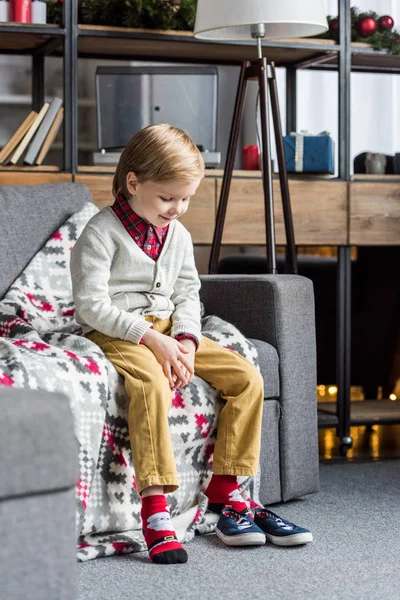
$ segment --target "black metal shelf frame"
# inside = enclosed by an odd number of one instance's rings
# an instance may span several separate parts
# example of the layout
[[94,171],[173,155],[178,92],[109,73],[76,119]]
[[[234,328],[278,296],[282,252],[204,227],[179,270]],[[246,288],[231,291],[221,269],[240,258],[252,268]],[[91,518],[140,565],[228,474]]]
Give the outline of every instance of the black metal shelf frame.
[[[78,90],[77,79],[79,51],[78,46],[79,37],[87,37],[129,39],[145,39],[156,42],[162,38],[161,34],[118,30],[85,29],[78,26],[78,0],[64,1],[64,28],[32,26],[13,26],[12,31],[16,33],[46,34],[52,38],[35,50],[0,50],[4,53],[15,54],[32,54],[32,107],[38,109],[44,102],[44,60],[46,56],[59,52],[60,45],[63,45],[64,113],[64,172],[76,174],[78,166]],[[297,129],[297,70],[302,69],[337,70],[339,79],[339,181],[351,181],[350,168],[351,163],[350,148],[350,110],[351,72],[390,73],[400,73],[400,67],[352,65],[352,57],[359,53],[366,53],[365,49],[351,47],[351,36],[350,0],[339,0],[340,35],[338,44],[327,45],[307,42],[281,42],[267,41],[262,45],[267,48],[307,49],[316,51],[314,56],[286,65],[286,120],[288,133]],[[337,293],[337,384],[338,388],[337,411],[337,433],[343,444],[351,444],[350,431],[350,405],[351,291],[351,258],[350,245],[338,246]],[[147,57],[128,54],[111,55],[96,53],[81,53],[84,58],[132,59],[141,60]],[[170,34],[168,40],[197,44],[208,43],[193,38]],[[10,26],[0,25],[0,33],[10,33]],[[333,55],[337,55],[337,64],[327,64]],[[170,62],[176,59],[166,56],[164,60]],[[237,60],[228,64],[238,64]],[[163,57],[157,57],[157,62]]]

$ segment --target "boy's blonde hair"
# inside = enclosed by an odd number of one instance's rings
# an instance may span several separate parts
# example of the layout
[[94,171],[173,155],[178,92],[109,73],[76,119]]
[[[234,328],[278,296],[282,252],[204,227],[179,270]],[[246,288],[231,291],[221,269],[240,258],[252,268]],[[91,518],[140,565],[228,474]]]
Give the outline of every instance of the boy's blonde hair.
[[149,126],[135,133],[126,146],[122,153],[114,175],[112,192],[115,198],[120,192],[127,200],[130,196],[126,182],[128,173],[132,171],[136,174],[139,184],[147,181],[158,182],[163,182],[175,179],[191,181],[204,177],[204,162],[200,152],[191,138],[183,131],[169,124],[157,124]]

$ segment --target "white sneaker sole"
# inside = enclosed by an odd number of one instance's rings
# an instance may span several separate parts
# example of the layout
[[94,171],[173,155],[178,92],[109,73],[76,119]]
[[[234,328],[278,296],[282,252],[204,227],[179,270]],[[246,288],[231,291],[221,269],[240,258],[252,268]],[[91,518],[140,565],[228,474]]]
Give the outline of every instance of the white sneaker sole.
[[313,541],[313,537],[311,531],[306,533],[301,533],[283,537],[278,536],[274,536],[266,533],[265,535],[267,540],[275,545],[282,546],[287,546],[285,547],[291,546],[302,545]]
[[266,536],[261,533],[249,533],[241,534],[233,536],[225,536],[217,527],[216,532],[217,537],[225,544],[229,546],[239,546],[260,545],[264,545],[266,540]]

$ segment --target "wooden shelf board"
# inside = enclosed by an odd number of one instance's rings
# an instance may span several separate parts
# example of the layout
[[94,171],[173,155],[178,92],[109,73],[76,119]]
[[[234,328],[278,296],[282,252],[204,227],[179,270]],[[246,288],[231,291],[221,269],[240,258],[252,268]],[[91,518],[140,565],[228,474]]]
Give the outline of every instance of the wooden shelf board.
[[[134,56],[142,58],[163,58],[190,61],[237,63],[254,57],[254,45],[246,42],[219,42],[199,40],[194,37],[192,32],[184,31],[165,31],[111,27],[79,25],[79,34],[78,47],[80,55],[123,56]],[[338,57],[336,50],[338,46],[334,40],[319,38],[293,38],[270,41],[265,41],[263,45],[264,53],[271,62],[284,66],[318,57],[325,52],[329,55],[324,62],[329,65],[337,65]],[[352,44],[352,66],[383,68],[400,68],[400,56],[376,51],[368,44],[356,42]],[[107,37],[107,47],[102,42],[102,37]]]
[[[338,178],[332,175],[314,174],[300,174],[290,173],[288,178],[295,180],[329,181],[336,180]],[[95,173],[112,174],[116,171],[114,166],[104,166],[80,165],[78,168],[78,173]],[[259,179],[262,175],[260,170],[234,170],[232,177],[235,178],[240,178]],[[205,173],[207,178],[208,177],[222,178],[224,173],[224,169],[206,169]],[[274,180],[279,178],[278,172],[273,174]]]
[[72,183],[73,178],[71,174],[58,172],[35,171],[27,170],[22,173],[21,171],[8,171],[0,170],[0,185],[37,185],[42,184],[65,183]]
[[[81,174],[85,173],[90,174],[94,173],[103,174],[114,174],[116,166],[102,166],[84,165],[80,165],[77,169],[78,173]],[[206,169],[205,173],[207,177],[208,176],[221,177],[223,176],[223,170],[211,169]],[[234,171],[234,174],[243,173],[247,173],[244,171]],[[255,171],[254,171],[254,173],[260,173]]]
[[28,54],[39,48],[49,40],[57,36],[64,37],[65,31],[57,25],[51,24],[40,25],[36,24],[6,23],[0,23],[0,51],[10,51],[14,53]]
[[[256,57],[255,45],[247,42],[216,42],[196,39],[191,31],[167,31],[87,25],[78,25],[78,50],[80,56],[116,57],[171,60],[190,62],[209,62],[225,64],[236,64]],[[305,61],[327,55],[322,61],[328,65],[338,65],[338,45],[334,40],[319,38],[292,38],[279,40],[271,40],[263,42],[263,53],[279,67]],[[13,53],[29,54],[53,37],[65,35],[65,30],[57,25],[51,24],[40,25],[36,24],[0,23],[0,51],[9,51]],[[352,43],[352,66],[357,67],[367,67],[379,69],[400,69],[400,56],[376,51],[367,43]],[[107,37],[107,44],[102,40]]]
[[0,26],[5,28],[9,28],[12,30],[20,30],[24,32],[29,32],[30,30],[34,30],[39,29],[45,31],[55,29],[61,31],[60,26],[55,24],[49,23],[44,24],[30,23],[8,22],[0,22]]
[[12,171],[27,172],[59,172],[61,171],[58,166],[46,165],[29,166],[9,165],[0,165],[0,171],[8,172]]
[[373,49],[371,45],[358,42],[356,43],[352,43],[352,65],[362,67],[388,68],[399,69],[400,67],[400,55],[394,55],[385,51],[377,51]]
[[[311,179],[290,177],[289,181],[297,246],[334,246],[346,244],[354,246],[400,246],[400,188],[398,179],[353,181]],[[236,171],[232,180],[223,238],[223,245],[261,245],[265,244],[263,190],[259,172],[252,172],[252,177],[240,176],[244,171]],[[110,204],[112,200],[111,191],[113,169],[106,171],[88,167],[81,167],[77,175],[60,172],[57,166],[43,165],[38,167],[8,166],[0,167],[0,185],[25,185],[73,181],[88,184],[95,201],[100,207]],[[222,180],[222,170],[208,170],[199,191],[187,216],[187,226],[194,235],[197,244],[209,244],[214,229],[216,210],[220,195]],[[285,236],[279,182],[274,176],[274,190],[277,244],[285,244]]]
[[383,182],[387,182],[400,181],[400,175],[386,175],[366,174],[354,174],[351,181],[364,181],[369,182],[373,181],[382,183]]
[[[291,179],[289,181],[294,227],[297,245],[342,245],[347,244],[347,220],[348,186],[347,182],[318,181]],[[244,178],[232,179],[222,241],[223,245],[265,245],[265,227],[263,187],[261,179],[255,180]],[[276,239],[276,244],[286,244],[286,239],[281,194],[278,180],[274,180],[273,184]],[[217,186],[217,199],[220,198],[221,187],[222,181],[216,178]]]
[[[351,425],[371,423],[376,423],[387,424],[400,422],[400,401],[394,401],[384,399],[380,400],[368,400],[351,402]],[[323,420],[330,415],[335,416],[337,408],[336,403],[325,403],[318,406],[319,413],[323,413],[321,416]]]
[[[121,27],[107,27],[79,25],[78,51],[80,56],[93,56],[97,55],[102,57],[113,56],[169,60],[173,59],[188,62],[195,61],[204,63],[209,62],[231,64],[237,64],[252,57],[256,58],[256,49],[255,44],[230,42],[220,43],[195,39],[192,32],[183,31],[163,31],[125,28]],[[265,55],[278,66],[306,60],[325,51],[329,53],[335,50],[336,42],[332,40],[307,38],[295,39],[266,42],[263,46]],[[104,37],[107,37],[107,45],[104,44]]]
[[400,242],[400,188],[398,180],[384,181],[371,181],[365,180],[351,182],[349,186],[350,190],[349,215],[349,244],[358,246],[389,245],[399,246]]
[[[387,71],[391,69],[400,70],[400,55],[395,55],[382,51],[377,51],[372,48],[371,45],[363,43],[352,43],[352,68],[380,69]],[[338,66],[338,54],[334,52],[331,52],[331,56],[323,60],[322,70],[324,65],[331,66]]]
[[[78,166],[78,173],[86,173],[113,174],[115,171],[115,166],[101,166],[85,165]],[[245,171],[237,170],[233,172],[233,177],[250,177],[254,178],[261,177],[261,171]],[[223,177],[224,170],[220,169],[206,169],[205,173],[207,177]]]

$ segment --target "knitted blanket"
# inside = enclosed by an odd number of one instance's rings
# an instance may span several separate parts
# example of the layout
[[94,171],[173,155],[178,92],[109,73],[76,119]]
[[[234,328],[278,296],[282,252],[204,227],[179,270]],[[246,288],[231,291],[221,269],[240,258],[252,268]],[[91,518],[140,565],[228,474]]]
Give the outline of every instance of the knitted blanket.
[[[140,499],[137,492],[127,424],[128,400],[121,377],[96,345],[84,337],[75,319],[69,268],[70,251],[86,223],[98,209],[89,202],[55,232],[16,280],[0,303],[0,385],[64,392],[70,400],[79,452],[80,475],[76,485],[77,558],[81,561],[114,554],[145,550],[140,521]],[[221,401],[216,390],[196,376],[190,384],[174,394],[169,421],[180,485],[179,489],[167,497],[179,539],[184,542],[191,540],[195,534],[212,531],[215,526],[216,517],[207,511],[207,501],[204,492],[211,474],[214,443]],[[214,316],[209,316],[202,319],[202,333],[225,346],[235,350],[257,364],[257,351],[235,327]],[[258,478],[244,478],[241,485],[257,498],[258,492]]]

